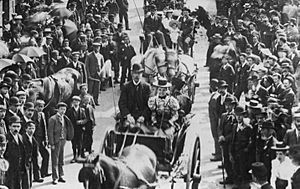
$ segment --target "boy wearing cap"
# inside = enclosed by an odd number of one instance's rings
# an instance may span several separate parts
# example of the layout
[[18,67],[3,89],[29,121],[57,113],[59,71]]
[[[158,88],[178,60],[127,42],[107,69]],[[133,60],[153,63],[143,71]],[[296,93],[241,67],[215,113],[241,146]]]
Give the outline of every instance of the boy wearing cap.
[[72,68],[76,70],[80,73],[81,77],[82,77],[80,83],[87,83],[87,76],[86,69],[84,63],[83,63],[79,61],[80,55],[80,54],[77,50],[76,52],[72,52],[72,56],[71,63],[66,66],[67,67]]
[[291,178],[294,172],[296,167],[293,165],[290,159],[287,155],[287,151],[289,150],[289,147],[284,144],[285,143],[279,142],[272,148],[276,153],[276,159],[273,160],[272,163],[271,182],[270,182],[272,186],[276,186],[276,189],[284,189],[291,185]]
[[49,145],[51,146],[51,150],[52,172],[52,180],[53,178],[52,184],[55,185],[59,182],[65,183],[67,181],[63,178],[64,174],[63,168],[64,162],[64,148],[67,140],[72,140],[74,135],[74,129],[72,123],[69,118],[65,115],[65,113],[67,109],[67,105],[63,102],[59,102],[57,105],[58,110],[56,114],[50,117],[48,121],[48,133]]
[[33,182],[38,182],[40,183],[44,181],[44,180],[40,178],[40,171],[38,163],[38,144],[34,136],[33,135],[35,131],[35,124],[33,121],[29,121],[24,125],[24,129],[25,131],[22,135],[23,140],[26,154],[25,155],[25,163],[26,165],[29,169],[29,177],[31,185],[32,187],[32,174],[34,178]]
[[40,170],[41,174],[41,178],[43,178],[52,175],[48,173],[49,157],[50,155],[47,149],[48,147],[48,137],[47,130],[48,126],[47,125],[47,121],[45,115],[43,111],[45,104],[46,103],[42,100],[36,100],[35,106],[35,110],[32,119],[35,123],[36,127],[34,134],[34,136],[36,139],[39,147],[39,151],[41,155],[42,159],[42,162]]
[[15,188],[30,189],[29,176],[28,172],[30,168],[26,166],[25,161],[25,152],[26,154],[25,148],[22,137],[19,133],[19,132],[21,128],[21,119],[17,116],[12,116],[9,120],[9,131],[7,135],[7,148],[4,154],[4,158],[9,161],[9,167],[7,173],[6,186],[11,189]]
[[74,128],[74,136],[72,140],[73,158],[71,161],[71,163],[73,163],[77,162],[79,156],[80,158],[80,155],[83,159],[85,156],[84,157],[83,144],[83,134],[85,129],[85,125],[87,122],[86,116],[85,114],[85,110],[79,106],[81,101],[81,98],[78,96],[73,96],[72,99],[72,103],[71,107],[66,113],[66,114],[71,121]]

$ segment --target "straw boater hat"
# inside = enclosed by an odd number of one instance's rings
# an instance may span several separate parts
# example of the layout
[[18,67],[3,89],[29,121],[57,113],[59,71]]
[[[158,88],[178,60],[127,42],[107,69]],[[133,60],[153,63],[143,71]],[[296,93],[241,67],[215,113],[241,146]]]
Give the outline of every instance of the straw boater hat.
[[152,84],[155,86],[161,88],[168,88],[172,86],[171,83],[168,82],[166,78],[160,78]]
[[272,150],[279,151],[285,151],[289,150],[289,146],[285,145],[283,142],[279,142],[277,143],[276,144],[276,145],[271,147]]

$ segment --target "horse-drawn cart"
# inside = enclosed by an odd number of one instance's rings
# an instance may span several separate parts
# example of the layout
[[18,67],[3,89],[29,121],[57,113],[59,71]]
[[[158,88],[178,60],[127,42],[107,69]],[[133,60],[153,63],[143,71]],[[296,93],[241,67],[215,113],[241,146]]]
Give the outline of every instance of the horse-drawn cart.
[[[193,135],[194,137],[188,132],[194,132],[190,127],[190,121],[186,121],[188,122],[183,123],[176,135],[172,145],[168,138],[160,136],[152,135],[148,135],[142,134],[138,132],[135,133],[121,132],[114,130],[108,130],[101,147],[101,152],[106,155],[113,158],[120,156],[124,148],[131,146],[135,144],[141,144],[146,146],[152,150],[156,155],[158,164],[157,169],[159,173],[168,173],[168,180],[172,189],[178,179],[183,179],[185,183],[187,189],[193,188],[194,189],[198,188],[199,184],[201,180],[200,172],[201,152],[200,137]],[[178,177],[178,173],[184,168],[184,174]],[[193,116],[188,115],[191,120]],[[183,155],[186,157],[182,159]],[[186,139],[190,141],[186,142]]]

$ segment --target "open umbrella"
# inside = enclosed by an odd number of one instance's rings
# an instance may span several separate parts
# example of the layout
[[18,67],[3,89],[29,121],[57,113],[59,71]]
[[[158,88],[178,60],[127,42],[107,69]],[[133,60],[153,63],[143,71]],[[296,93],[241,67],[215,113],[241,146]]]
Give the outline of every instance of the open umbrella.
[[65,31],[65,35],[69,35],[73,33],[76,33],[78,30],[76,24],[72,21],[68,19],[66,19],[64,24],[63,27]]
[[26,55],[22,54],[16,54],[12,57],[12,61],[13,60],[16,62],[20,62],[25,63],[30,62],[34,62],[31,58]]
[[9,50],[5,42],[4,41],[0,41],[0,57],[8,56],[9,54]]
[[50,14],[49,16],[48,12],[38,12],[34,14],[29,17],[28,18],[28,22],[33,23],[39,23],[44,21],[50,18]]
[[1,70],[6,67],[11,65],[16,62],[10,59],[0,59],[0,70]]
[[28,46],[24,48],[18,53],[25,55],[27,55],[29,57],[40,57],[45,54],[46,54],[43,50],[37,47],[32,46]]
[[57,16],[61,18],[67,18],[71,16],[72,14],[71,10],[70,12],[66,7],[56,7],[58,8],[54,8],[49,14],[52,16]]

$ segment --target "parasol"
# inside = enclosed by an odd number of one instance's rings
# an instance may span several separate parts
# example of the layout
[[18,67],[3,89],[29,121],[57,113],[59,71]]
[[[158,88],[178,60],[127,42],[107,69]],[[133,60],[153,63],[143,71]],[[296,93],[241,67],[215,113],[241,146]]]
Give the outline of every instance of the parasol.
[[30,62],[34,62],[31,58],[26,55],[22,54],[16,54],[12,57],[12,61],[13,60],[16,62],[20,62],[25,63]]
[[32,46],[28,46],[24,48],[18,53],[25,55],[27,55],[29,57],[40,57],[45,54],[46,54],[43,50],[37,47]]
[[54,8],[52,11],[51,10],[49,14],[52,16],[57,16],[61,18],[67,18],[71,16],[72,14],[71,10],[70,12],[66,7],[58,7]]
[[11,65],[15,63],[16,62],[10,59],[0,59],[0,70],[4,69],[6,67]]
[[65,31],[65,35],[69,35],[73,33],[77,33],[78,30],[76,24],[70,20],[68,18],[67,21],[66,19],[63,27]]
[[33,23],[39,23],[44,21],[50,18],[50,14],[49,16],[48,12],[38,12],[34,14],[29,17],[28,18],[28,22]]

